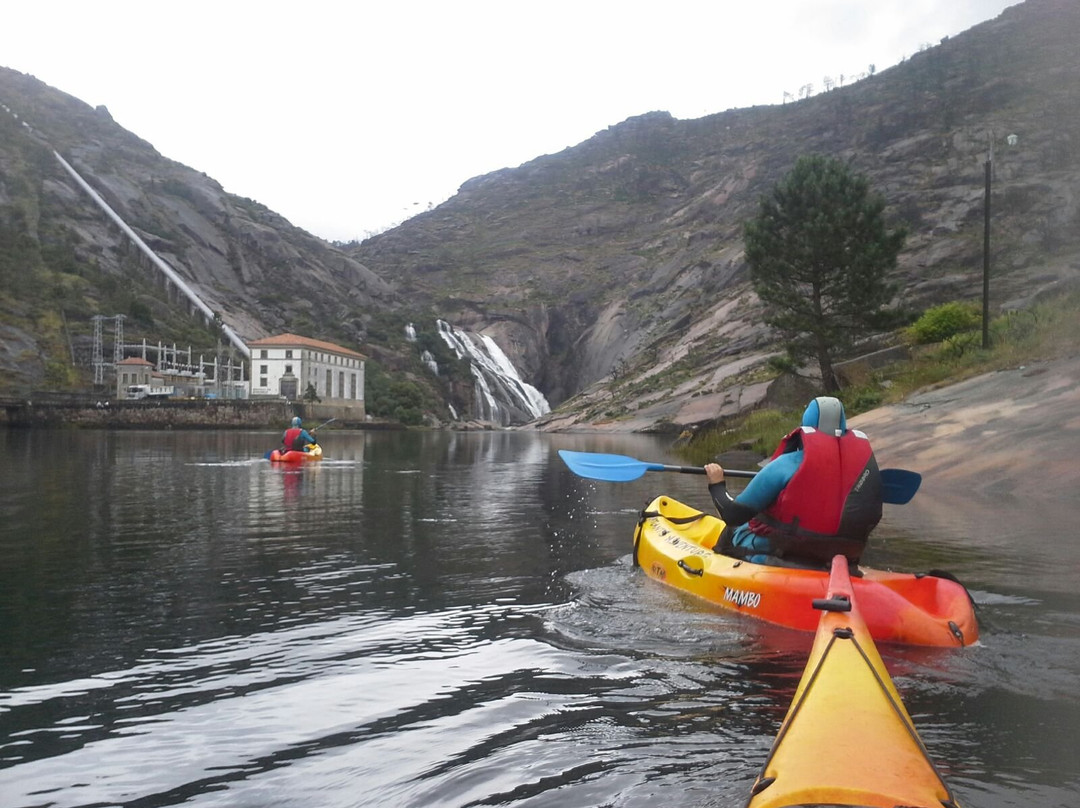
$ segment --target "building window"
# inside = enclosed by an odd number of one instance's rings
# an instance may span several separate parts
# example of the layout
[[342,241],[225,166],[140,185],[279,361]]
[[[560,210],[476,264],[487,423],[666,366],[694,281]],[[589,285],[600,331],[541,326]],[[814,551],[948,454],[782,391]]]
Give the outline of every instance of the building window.
[[286,350],[285,353],[285,358],[288,359],[292,359],[293,357],[293,351],[291,350]]
[[332,381],[332,370],[327,369],[325,373],[326,380],[325,385],[325,395],[329,398],[333,398]]
[[292,374],[293,372],[293,366],[290,364],[286,364],[284,370],[285,374]]
[[268,358],[268,352],[265,348],[260,351],[260,359],[264,359]]
[[343,398],[345,397],[345,376],[344,372],[339,372],[339,384],[338,388],[340,397]]
[[266,365],[260,365],[260,374],[267,374],[268,372],[268,366]]
[[259,385],[262,389],[268,387],[268,380],[266,376],[260,377]]
[[352,373],[350,379],[350,396],[353,400],[357,399],[357,373]]

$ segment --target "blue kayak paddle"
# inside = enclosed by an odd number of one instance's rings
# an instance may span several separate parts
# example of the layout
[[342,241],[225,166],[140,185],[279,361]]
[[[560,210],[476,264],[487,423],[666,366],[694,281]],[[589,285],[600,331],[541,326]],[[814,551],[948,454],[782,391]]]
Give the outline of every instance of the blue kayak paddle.
[[[705,475],[704,467],[670,465],[652,462],[646,462],[622,455],[559,450],[559,454],[571,471],[581,477],[612,482],[625,482],[638,479],[648,471],[663,471]],[[903,469],[880,469],[883,502],[894,504],[904,504],[910,501],[921,484],[921,474]],[[725,477],[742,478],[753,478],[758,472],[724,468]]]

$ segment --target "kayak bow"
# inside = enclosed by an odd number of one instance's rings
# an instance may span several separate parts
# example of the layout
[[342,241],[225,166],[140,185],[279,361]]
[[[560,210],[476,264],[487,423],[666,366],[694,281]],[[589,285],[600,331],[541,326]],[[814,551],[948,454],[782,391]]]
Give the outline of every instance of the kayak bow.
[[833,806],[955,808],[954,798],[928,754],[876,648],[860,612],[861,594],[849,574],[846,558],[837,556],[833,561],[827,596],[813,604],[822,611],[810,656],[786,716],[751,793],[747,808],[780,808],[825,805]]
[[[725,525],[720,519],[662,495],[651,502],[642,513],[634,535],[634,560],[650,577],[704,599],[720,607],[744,613],[775,624],[806,631],[814,631],[819,619],[811,601],[827,595],[829,572],[823,569],[761,565],[717,553],[712,550]],[[971,599],[965,588],[956,581],[934,575],[881,571],[862,566],[852,582],[859,601],[862,616],[874,641],[931,646],[966,646],[978,640],[978,628]]]

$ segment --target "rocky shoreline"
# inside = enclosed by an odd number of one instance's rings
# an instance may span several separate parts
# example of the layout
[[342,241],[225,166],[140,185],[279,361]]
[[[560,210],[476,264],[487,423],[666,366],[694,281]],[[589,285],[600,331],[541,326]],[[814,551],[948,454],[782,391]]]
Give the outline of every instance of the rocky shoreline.
[[902,466],[917,470],[936,486],[973,498],[999,500],[1004,496],[1020,498],[1073,498],[1080,484],[1080,357],[1038,361],[1017,368],[985,374],[954,384],[914,394],[901,403],[869,411],[851,419],[852,425],[868,433],[882,466]]
[[979,543],[1012,541],[1011,525],[1041,524],[1049,535],[1071,536],[1075,533],[1076,495],[1080,480],[1080,356],[1039,361],[914,394],[900,404],[880,408],[852,418],[850,423],[870,435],[880,466],[909,468],[924,475],[919,494],[904,509],[904,522],[929,526],[960,522]]

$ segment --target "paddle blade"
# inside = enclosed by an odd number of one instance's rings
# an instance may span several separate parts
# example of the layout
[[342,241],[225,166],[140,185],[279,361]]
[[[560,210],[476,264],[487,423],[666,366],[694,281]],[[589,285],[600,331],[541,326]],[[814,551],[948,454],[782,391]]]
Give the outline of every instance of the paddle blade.
[[882,495],[884,503],[895,504],[905,504],[911,500],[921,485],[921,475],[916,472],[904,469],[887,468],[880,471],[882,486]]
[[614,482],[624,482],[638,479],[650,468],[650,464],[621,455],[568,451],[570,450],[558,450],[560,456],[573,473],[586,478]]

